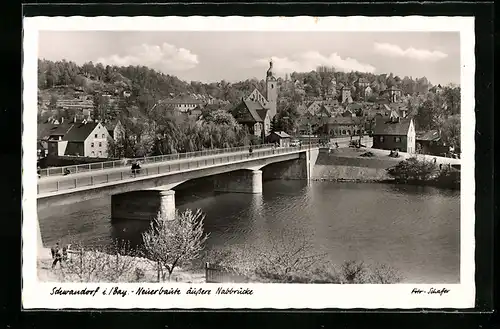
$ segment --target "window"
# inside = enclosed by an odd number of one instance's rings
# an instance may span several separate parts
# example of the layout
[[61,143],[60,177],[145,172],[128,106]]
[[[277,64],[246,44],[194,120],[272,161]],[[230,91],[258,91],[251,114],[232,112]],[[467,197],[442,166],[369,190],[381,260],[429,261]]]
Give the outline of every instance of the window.
[[94,143],[92,141],[91,146],[92,147],[94,147]]
[[100,156],[102,156],[102,151],[99,151],[98,154]]
[[99,147],[102,147],[102,142],[99,142]]
[[95,152],[93,150],[91,153],[91,156],[95,156]]
[[95,134],[95,138],[98,138],[98,134]]
[[384,136],[380,136],[380,137],[379,139],[382,144],[384,141]]
[[394,136],[394,140],[396,143],[400,143],[401,141],[401,137],[397,137],[399,136],[395,137]]
[[105,134],[102,134],[102,138],[105,138]]

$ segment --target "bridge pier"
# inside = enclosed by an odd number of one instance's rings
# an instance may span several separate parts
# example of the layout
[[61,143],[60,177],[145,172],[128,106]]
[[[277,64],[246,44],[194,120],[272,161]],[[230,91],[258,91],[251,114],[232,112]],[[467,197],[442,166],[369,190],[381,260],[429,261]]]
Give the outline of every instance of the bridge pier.
[[262,183],[262,170],[245,170],[243,171],[232,172],[225,174],[221,175],[215,178],[214,185],[214,190],[217,192],[242,193],[249,193],[258,194],[263,192]]
[[173,220],[175,216],[175,192],[172,190],[162,190],[157,189],[153,190],[144,190],[112,195],[111,200],[112,205],[111,210],[111,214],[112,220],[140,220],[151,221],[155,219],[159,213],[167,220]]

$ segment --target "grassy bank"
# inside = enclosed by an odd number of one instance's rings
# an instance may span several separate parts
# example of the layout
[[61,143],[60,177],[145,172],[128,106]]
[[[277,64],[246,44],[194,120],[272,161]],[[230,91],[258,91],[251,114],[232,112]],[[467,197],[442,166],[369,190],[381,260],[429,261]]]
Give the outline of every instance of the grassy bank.
[[[432,164],[432,157],[428,156],[418,155],[416,159],[421,163],[429,163],[433,166],[434,174],[425,178],[420,177],[405,179],[389,174],[390,169],[399,165],[403,161],[407,161],[413,159],[408,153],[400,153],[400,156],[396,158],[390,157],[388,151],[384,150],[361,148],[362,149],[350,148],[340,148],[332,151],[322,150],[319,155],[316,163],[314,167],[312,179],[319,181],[363,182],[399,183],[403,184],[432,186],[440,188],[446,188],[459,189],[460,172],[449,167],[447,161],[453,164],[456,159],[436,158],[436,163]],[[369,152],[371,156],[363,156]]]

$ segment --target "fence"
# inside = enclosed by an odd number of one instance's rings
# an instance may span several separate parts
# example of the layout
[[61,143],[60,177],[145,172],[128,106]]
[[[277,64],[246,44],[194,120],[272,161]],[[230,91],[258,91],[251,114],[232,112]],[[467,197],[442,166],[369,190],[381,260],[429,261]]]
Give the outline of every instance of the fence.
[[205,265],[205,279],[206,283],[248,283],[250,279],[233,271],[228,270],[214,265],[207,262]]
[[57,179],[45,181],[39,179],[37,187],[37,193],[47,193],[73,189],[81,187],[91,186],[129,179],[162,174],[200,168],[245,160],[251,160],[266,156],[283,154],[306,150],[311,147],[316,147],[318,144],[304,145],[297,147],[260,148],[250,154],[247,148],[238,148],[240,152],[231,153],[224,156],[222,151],[218,157],[210,156],[200,157],[191,161],[179,161],[163,163],[159,163],[155,166],[144,166],[138,172],[134,173],[128,168],[122,167],[115,170],[106,171],[100,170],[91,175],[87,175],[73,176],[69,175],[65,176],[58,176]]
[[[57,176],[85,172],[102,170],[114,168],[126,167],[130,165],[134,162],[138,161],[142,164],[147,164],[161,162],[180,160],[204,156],[219,155],[219,154],[240,152],[248,150],[248,146],[242,146],[244,147],[239,147],[220,149],[210,149],[201,151],[181,153],[148,157],[131,158],[119,160],[102,162],[98,162],[86,164],[57,167],[37,170],[40,177]],[[252,146],[254,150],[272,147],[274,144],[264,144]]]

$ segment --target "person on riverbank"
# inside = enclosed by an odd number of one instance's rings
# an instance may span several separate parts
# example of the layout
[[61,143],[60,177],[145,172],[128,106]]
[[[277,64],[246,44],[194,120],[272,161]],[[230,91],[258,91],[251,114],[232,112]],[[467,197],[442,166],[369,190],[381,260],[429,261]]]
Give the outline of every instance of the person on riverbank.
[[59,261],[60,265],[61,267],[62,265],[62,252],[58,241],[51,249],[51,254],[53,259],[52,268],[53,270]]

